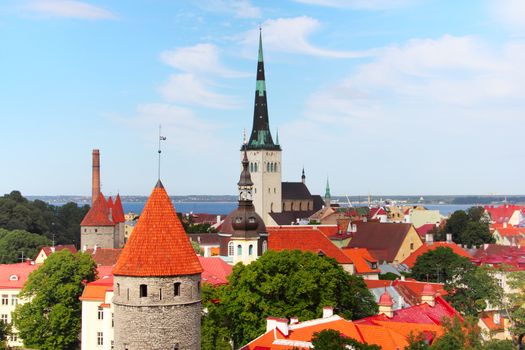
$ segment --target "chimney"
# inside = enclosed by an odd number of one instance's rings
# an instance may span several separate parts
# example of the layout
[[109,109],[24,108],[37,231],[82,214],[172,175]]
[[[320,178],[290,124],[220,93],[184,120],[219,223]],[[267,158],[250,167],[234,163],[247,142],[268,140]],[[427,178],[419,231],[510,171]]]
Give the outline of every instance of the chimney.
[[421,302],[423,303],[427,303],[429,306],[434,307],[436,303],[435,302],[435,293],[431,285],[427,283],[424,287],[421,296]]
[[269,317],[267,319],[266,332],[267,332],[278,329],[283,335],[288,336],[289,332],[288,323],[288,319],[283,318]]
[[431,245],[433,244],[433,234],[431,233],[426,233],[425,238],[425,240],[426,244]]
[[216,224],[220,224],[221,220],[221,215],[217,215],[216,218]]
[[53,246],[51,246],[50,249],[53,254],[55,251],[55,247]]
[[507,222],[504,222],[503,224],[503,228],[507,228]]
[[299,323],[299,318],[297,316],[293,316],[291,317],[290,318],[290,325],[296,324]]
[[96,199],[97,199],[100,192],[100,154],[98,149],[94,149],[92,153],[92,206]]
[[95,253],[97,251],[98,245],[99,244],[95,244],[93,249],[93,253]]
[[452,235],[451,233],[447,233],[446,236],[446,243],[450,243],[449,244],[453,243],[452,239]]
[[325,306],[324,308],[323,306],[323,318],[327,318],[333,316],[333,307],[329,306]]

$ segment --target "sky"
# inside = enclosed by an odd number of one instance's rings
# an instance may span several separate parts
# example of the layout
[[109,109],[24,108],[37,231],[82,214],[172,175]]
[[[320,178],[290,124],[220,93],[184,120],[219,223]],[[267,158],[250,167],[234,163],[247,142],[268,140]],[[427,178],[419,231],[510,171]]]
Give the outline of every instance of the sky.
[[299,181],[303,165],[311,193],[322,193],[328,177],[333,195],[524,194],[525,152],[525,0],[180,0],[1,0],[0,5],[0,194],[19,189],[24,195],[89,195],[91,190],[91,150],[100,148],[102,191],[108,195],[148,195],[157,181],[157,154],[160,124],[166,140],[162,142],[161,178],[170,195],[207,194],[235,194],[240,168],[240,150],[244,128],[249,132],[252,125],[259,26],[262,30],[270,124],[273,135],[278,131],[282,152],[283,181]]

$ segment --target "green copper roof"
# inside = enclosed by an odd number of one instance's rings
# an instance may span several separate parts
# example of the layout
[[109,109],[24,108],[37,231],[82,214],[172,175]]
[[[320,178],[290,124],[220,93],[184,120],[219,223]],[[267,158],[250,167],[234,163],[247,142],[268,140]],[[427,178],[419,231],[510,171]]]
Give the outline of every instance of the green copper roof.
[[257,80],[256,83],[256,89],[260,97],[264,96],[264,92],[266,91],[265,81],[263,80]]
[[263,56],[262,39],[262,32],[260,29],[259,45],[258,58],[258,62],[263,62]]
[[326,185],[325,198],[331,198],[331,196],[329,182],[328,177],[327,180]]

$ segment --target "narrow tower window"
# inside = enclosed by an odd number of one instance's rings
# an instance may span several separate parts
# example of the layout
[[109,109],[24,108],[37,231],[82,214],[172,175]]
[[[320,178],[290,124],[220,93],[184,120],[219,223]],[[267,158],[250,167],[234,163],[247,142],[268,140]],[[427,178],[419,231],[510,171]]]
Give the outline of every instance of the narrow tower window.
[[139,288],[139,292],[140,292],[139,294],[141,298],[146,297],[147,297],[147,285],[143,284],[141,284]]
[[243,246],[239,245],[237,247],[237,255],[240,256],[242,255],[242,247]]
[[233,256],[234,254],[234,244],[233,242],[229,242],[228,245],[228,256]]
[[174,282],[174,296],[180,296],[180,290],[181,284],[180,282],[176,282],[175,284]]
[[253,254],[253,245],[249,245],[249,255],[252,256]]
[[267,242],[265,239],[262,243],[262,253],[264,254],[267,250]]

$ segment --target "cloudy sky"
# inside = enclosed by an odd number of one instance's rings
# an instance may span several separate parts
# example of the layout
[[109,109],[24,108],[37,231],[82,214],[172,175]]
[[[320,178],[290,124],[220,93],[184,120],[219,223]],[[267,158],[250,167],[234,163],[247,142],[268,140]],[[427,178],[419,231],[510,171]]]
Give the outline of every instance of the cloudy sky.
[[149,194],[157,178],[158,127],[161,123],[166,140],[163,146],[162,179],[170,194],[235,194],[239,168],[239,151],[243,130],[251,128],[254,98],[258,27],[262,26],[271,129],[278,132],[283,151],[283,181],[298,181],[304,165],[311,192],[321,193],[329,176],[333,195],[394,194],[525,194],[525,1],[519,0],[211,0],[189,1],[155,0],[3,0],[0,4],[0,193],[17,189],[26,194],[90,194],[91,149],[100,148],[104,194]]

